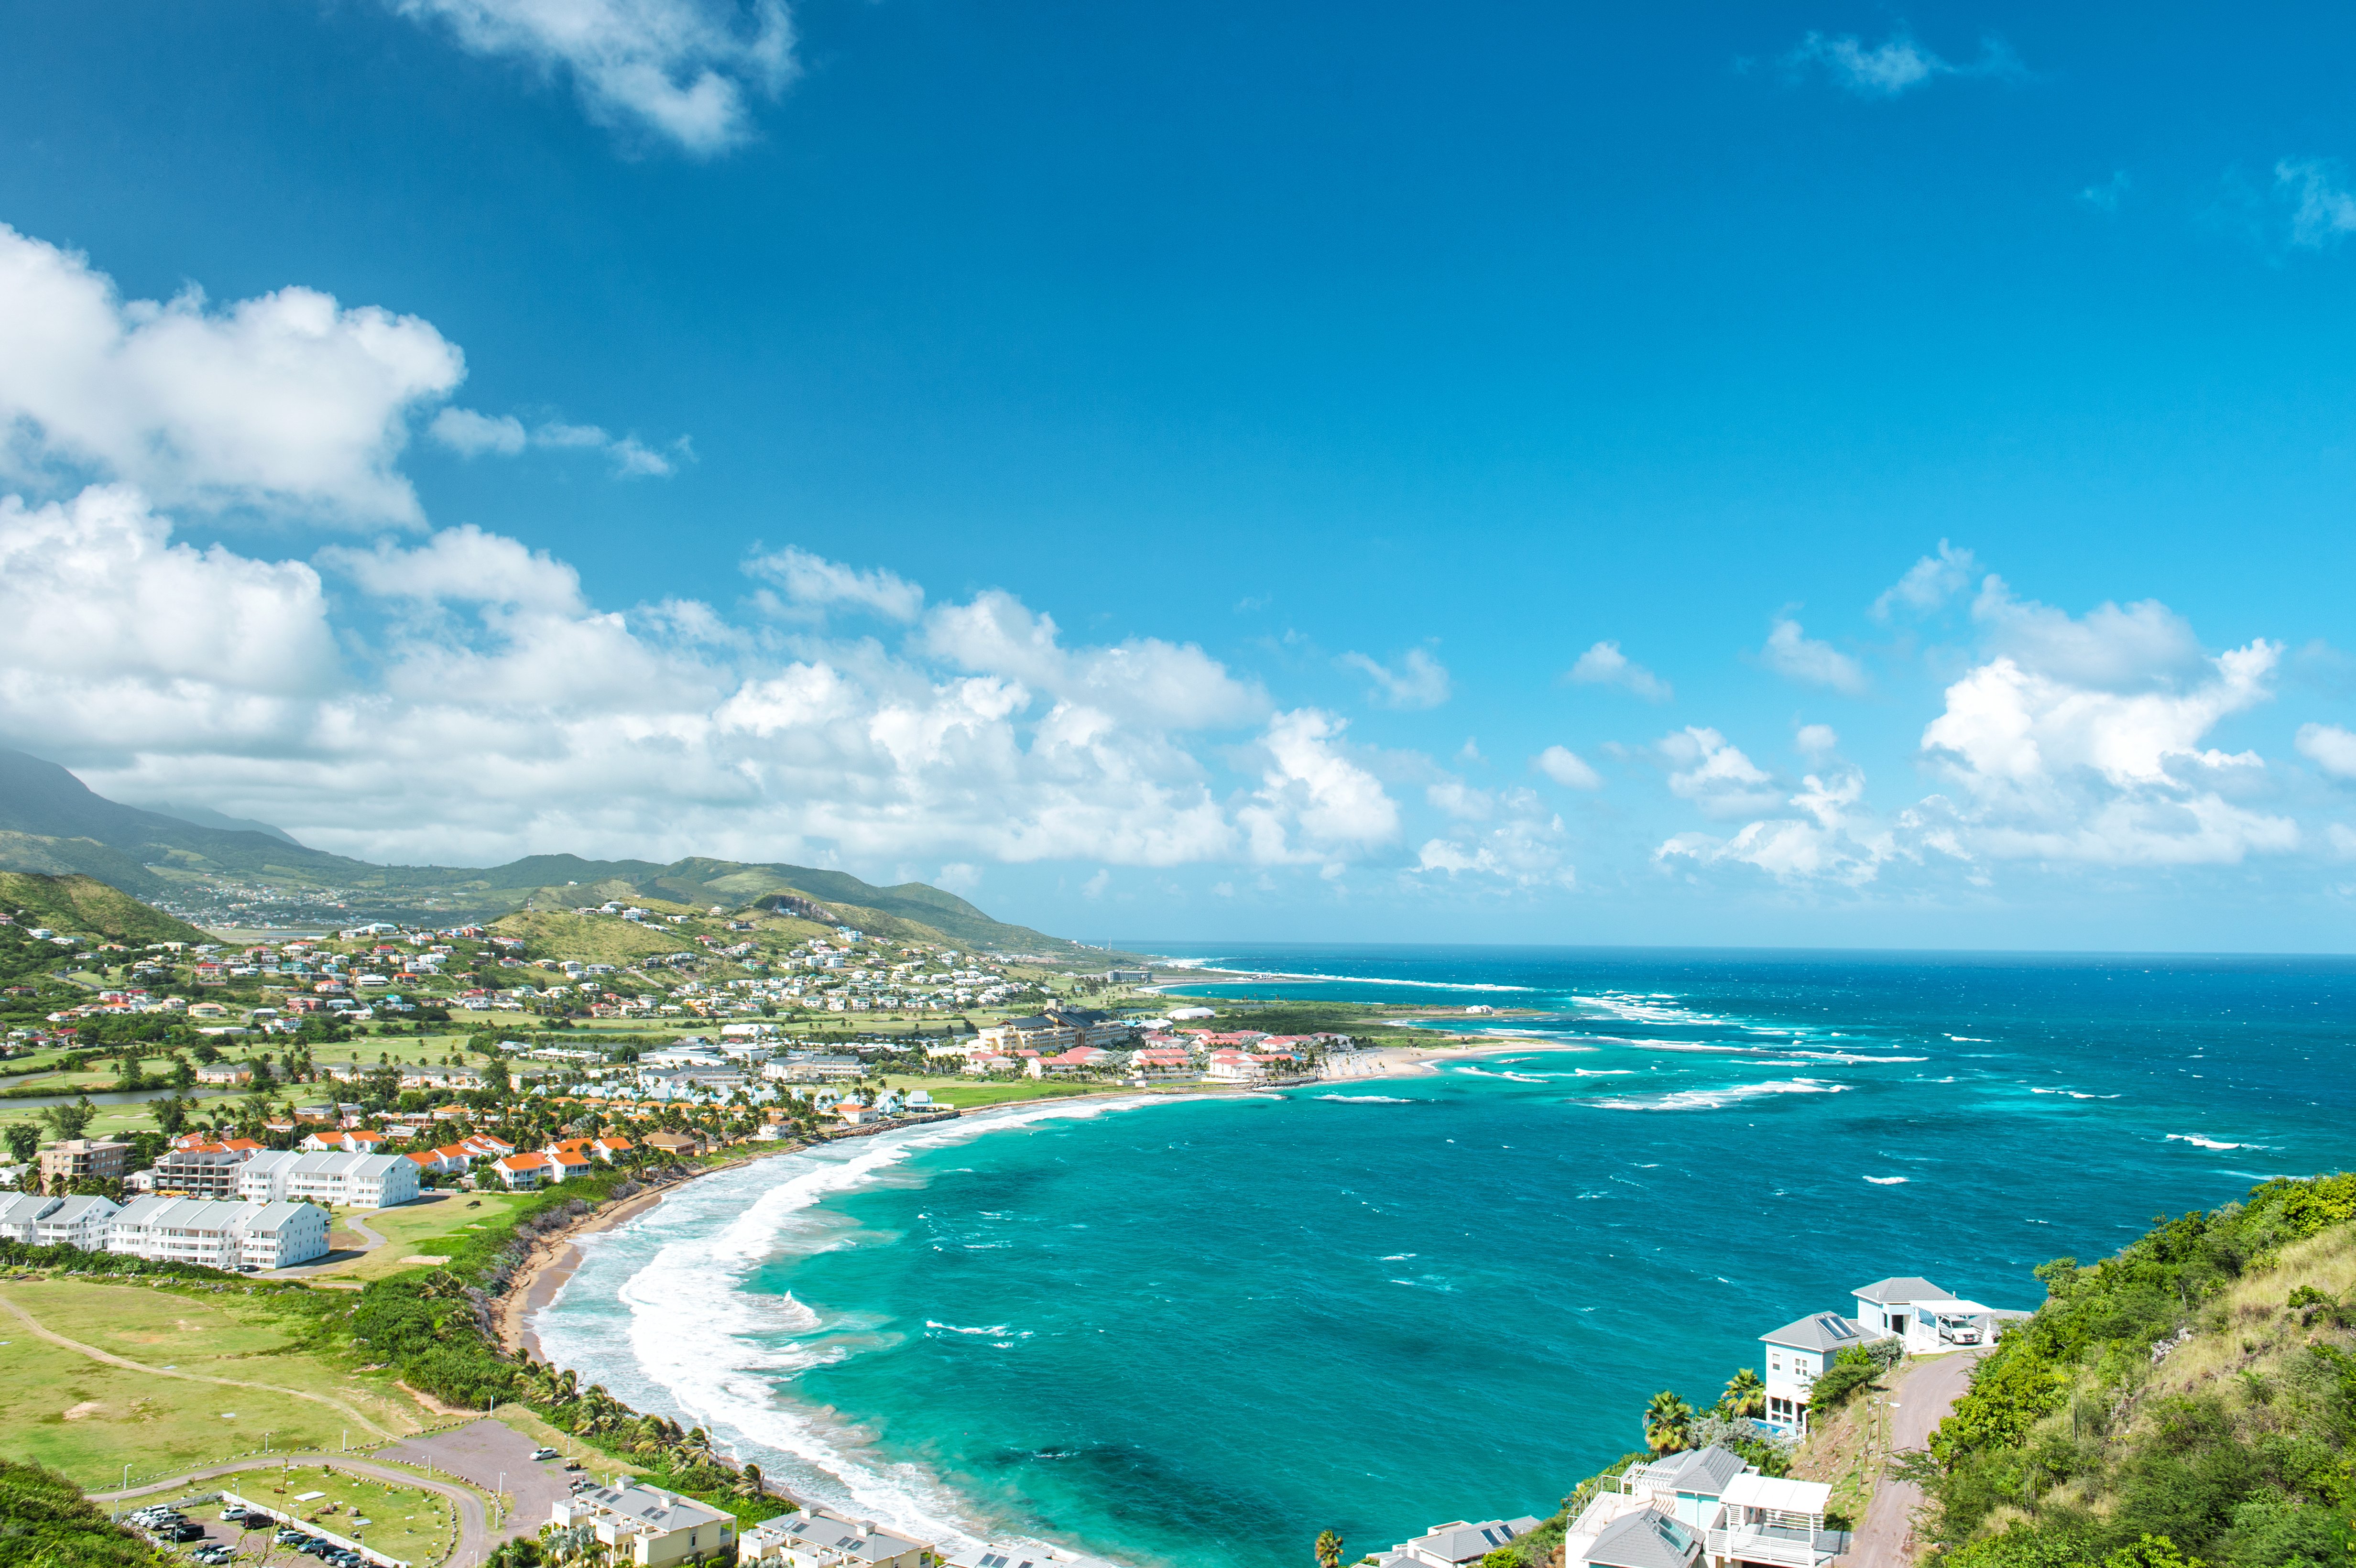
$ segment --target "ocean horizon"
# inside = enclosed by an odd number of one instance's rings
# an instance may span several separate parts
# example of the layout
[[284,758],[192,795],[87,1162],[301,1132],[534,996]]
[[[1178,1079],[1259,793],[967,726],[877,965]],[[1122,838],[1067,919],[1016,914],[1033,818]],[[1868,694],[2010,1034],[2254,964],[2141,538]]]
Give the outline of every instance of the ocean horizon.
[[1231,986],[1173,980],[1168,993],[1426,1003],[1512,1048],[1408,1076],[1205,1096],[1111,1096],[1030,1105],[767,1160],[696,1182],[629,1226],[584,1239],[583,1264],[536,1324],[548,1355],[637,1406],[690,1423],[795,1489],[952,1543],[986,1535],[1056,1541],[1144,1568],[1292,1563],[1322,1528],[1341,1532],[1354,1559],[1447,1519],[1547,1514],[1575,1482],[1636,1445],[1643,1403],[1664,1386],[1704,1404],[1740,1366],[1758,1366],[1757,1337],[1881,1276],[1915,1274],[1994,1307],[2034,1307],[2036,1263],[2109,1253],[2162,1213],[2219,1206],[2263,1180],[2355,1164],[2356,961],[2330,955],[1987,955],[1141,943],[1166,963],[1230,962],[1293,977]]

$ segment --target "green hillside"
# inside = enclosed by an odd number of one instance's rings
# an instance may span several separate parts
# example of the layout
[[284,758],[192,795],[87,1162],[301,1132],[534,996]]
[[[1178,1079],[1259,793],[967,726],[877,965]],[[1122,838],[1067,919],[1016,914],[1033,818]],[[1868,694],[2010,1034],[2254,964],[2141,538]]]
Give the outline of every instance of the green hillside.
[[111,886],[88,876],[0,871],[0,911],[15,914],[19,926],[49,926],[65,934],[92,934],[132,944],[174,941],[198,943],[209,940],[203,932],[146,905]]
[[1916,1465],[1934,1506],[1930,1533],[1946,1549],[1947,1568],[2345,1568],[2356,1541],[2356,1174],[2271,1182],[2214,1212],[2166,1221],[2115,1256],[2084,1268],[2066,1257],[2039,1268],[2051,1299],[1976,1367],[1971,1386]]
[[879,888],[839,870],[692,857],[667,864],[634,859],[596,861],[567,854],[533,856],[488,869],[380,866],[309,848],[273,830],[221,827],[122,805],[98,795],[61,765],[0,748],[0,870],[91,877],[209,926],[319,925],[386,919],[446,923],[494,920],[528,905],[548,911],[618,899],[737,910],[767,897],[798,900],[826,923],[853,924],[882,937],[1036,955],[1085,965],[1103,955],[1026,927],[999,922],[961,898],[918,882]]

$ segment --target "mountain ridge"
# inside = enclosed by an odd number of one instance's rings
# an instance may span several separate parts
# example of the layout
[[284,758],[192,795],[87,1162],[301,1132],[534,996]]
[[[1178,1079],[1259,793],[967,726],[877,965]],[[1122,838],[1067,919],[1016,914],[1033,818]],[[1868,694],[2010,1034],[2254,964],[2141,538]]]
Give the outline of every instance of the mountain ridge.
[[597,891],[597,901],[635,896],[734,907],[771,894],[791,896],[838,912],[846,923],[897,922],[959,945],[1074,958],[1090,949],[992,916],[957,895],[918,881],[881,888],[843,871],[777,862],[743,862],[692,856],[665,864],[634,859],[594,860],[568,853],[531,855],[492,868],[379,865],[310,848],[268,825],[218,827],[99,796],[65,767],[28,753],[0,747],[0,870],[91,878],[202,925],[347,923],[373,918],[492,920],[542,897],[552,902]]

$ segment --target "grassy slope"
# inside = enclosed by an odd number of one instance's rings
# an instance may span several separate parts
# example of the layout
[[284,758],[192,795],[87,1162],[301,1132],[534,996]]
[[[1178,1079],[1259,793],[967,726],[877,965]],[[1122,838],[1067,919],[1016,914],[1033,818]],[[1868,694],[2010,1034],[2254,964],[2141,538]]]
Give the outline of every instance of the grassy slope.
[[0,909],[19,914],[19,923],[49,925],[67,934],[97,934],[119,941],[140,944],[166,941],[203,942],[205,933],[93,878],[81,875],[51,876],[27,872],[0,871]]
[[[1957,1568],[2037,1568],[2101,1563],[2149,1534],[2222,1568],[2315,1568],[2349,1562],[2356,1468],[2356,1176],[2254,1189],[2249,1202],[2165,1223],[2117,1256],[2088,1269],[2047,1267],[2053,1296],[2031,1323],[2008,1335],[1933,1442],[1939,1467],[1926,1477],[1938,1508],[1935,1529]],[[2301,1311],[2287,1305],[2296,1292],[2316,1292],[2325,1304]]]

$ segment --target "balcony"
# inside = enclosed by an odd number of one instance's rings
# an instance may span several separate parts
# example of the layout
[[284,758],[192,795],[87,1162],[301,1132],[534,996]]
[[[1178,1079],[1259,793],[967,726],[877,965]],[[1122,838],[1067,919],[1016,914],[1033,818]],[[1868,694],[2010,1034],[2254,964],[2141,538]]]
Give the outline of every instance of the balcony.
[[1709,1556],[1743,1563],[1771,1564],[1775,1568],[1818,1568],[1850,1550],[1851,1532],[1799,1526],[1750,1523],[1708,1531],[1707,1544]]

